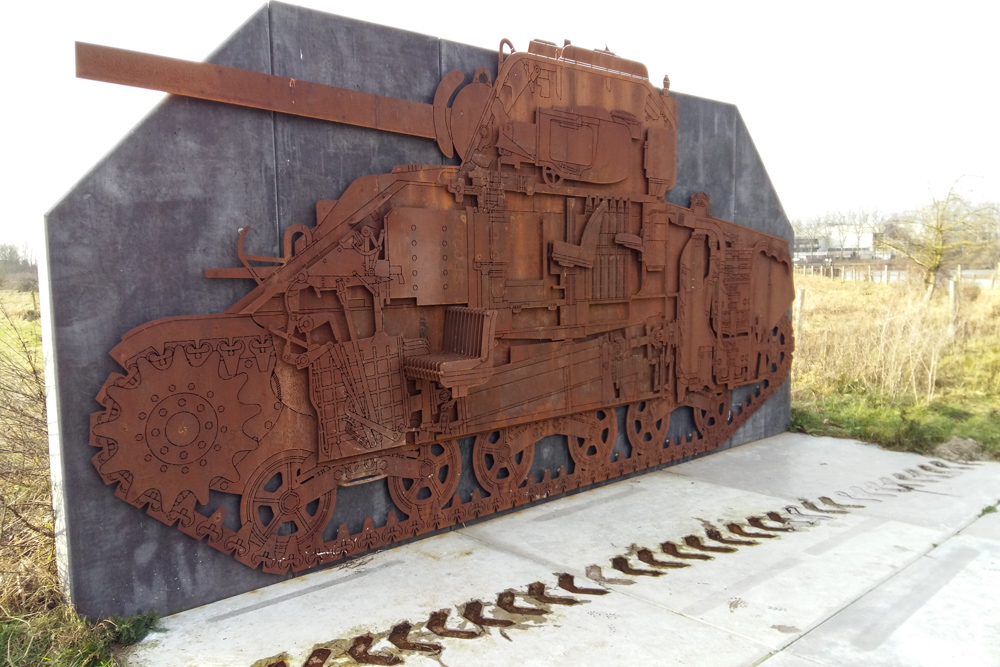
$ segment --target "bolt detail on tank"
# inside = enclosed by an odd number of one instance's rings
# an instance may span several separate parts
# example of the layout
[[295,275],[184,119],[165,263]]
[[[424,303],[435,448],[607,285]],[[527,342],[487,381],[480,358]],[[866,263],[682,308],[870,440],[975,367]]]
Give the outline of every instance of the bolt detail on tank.
[[[445,75],[429,105],[205,63],[196,63],[78,43],[77,76],[427,138],[460,165],[405,165],[354,180],[337,200],[317,202],[315,224],[296,223],[284,232],[281,257],[246,254],[247,227],[236,238],[238,266],[206,269],[207,278],[252,278],[254,289],[222,314],[163,318],[130,330],[110,353],[124,371],[110,375],[96,398],[103,408],[90,417],[95,467],[119,498],[248,565],[272,573],[299,571],[721,446],[789,376],[793,344],[787,313],[794,294],[787,241],[711,216],[709,194],[695,193],[688,208],[666,202],[664,195],[676,182],[677,100],[651,84],[644,66],[606,52],[533,40],[525,53],[502,41],[495,82],[486,69]],[[394,508],[364,519],[361,530],[330,526],[340,488],[384,480]],[[548,436],[559,436],[567,451],[558,469],[534,469],[536,444]],[[239,519],[207,509],[210,491],[238,495]],[[671,415],[682,412],[692,427],[668,439]],[[615,447],[622,413],[628,446]],[[734,404],[732,390],[749,387]]]

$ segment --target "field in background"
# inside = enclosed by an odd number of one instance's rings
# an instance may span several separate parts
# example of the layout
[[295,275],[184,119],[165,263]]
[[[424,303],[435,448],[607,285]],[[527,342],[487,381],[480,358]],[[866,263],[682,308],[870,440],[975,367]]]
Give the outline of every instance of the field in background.
[[898,449],[925,453],[953,436],[975,439],[993,458],[1000,458],[1000,290],[967,285],[958,290],[957,309],[952,308],[947,289],[938,289],[930,302],[924,302],[922,284],[854,282],[796,275],[796,288],[805,290],[792,374],[792,428],[803,432],[856,438]]

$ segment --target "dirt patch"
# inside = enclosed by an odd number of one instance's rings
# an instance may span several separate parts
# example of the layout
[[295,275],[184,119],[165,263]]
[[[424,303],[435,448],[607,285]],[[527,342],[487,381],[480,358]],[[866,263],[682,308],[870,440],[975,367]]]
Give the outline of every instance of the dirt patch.
[[978,443],[972,439],[955,436],[946,442],[938,445],[932,450],[932,455],[936,457],[951,461],[975,461],[988,460],[989,458]]

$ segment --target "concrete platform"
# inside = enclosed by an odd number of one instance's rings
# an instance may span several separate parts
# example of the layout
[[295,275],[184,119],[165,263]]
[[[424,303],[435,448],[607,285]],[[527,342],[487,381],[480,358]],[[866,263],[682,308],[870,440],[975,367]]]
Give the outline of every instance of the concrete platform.
[[[129,666],[313,667],[367,664],[446,665],[666,665],[798,667],[872,665],[1000,665],[1000,514],[980,514],[1000,500],[1000,463],[958,465],[885,450],[853,441],[785,434],[529,509],[165,618],[157,631],[123,657]],[[408,640],[426,645],[399,649],[390,635],[403,622],[411,624]],[[481,601],[483,617],[509,622],[503,627],[464,619]],[[587,593],[558,587],[565,573]]]

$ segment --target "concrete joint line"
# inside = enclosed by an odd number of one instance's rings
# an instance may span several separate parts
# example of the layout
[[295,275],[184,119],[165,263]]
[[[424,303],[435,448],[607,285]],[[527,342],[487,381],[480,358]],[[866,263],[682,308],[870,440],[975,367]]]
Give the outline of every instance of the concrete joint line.
[[[852,606],[875,590],[884,585],[910,568],[940,546],[932,546],[915,556],[912,560],[896,571],[876,582],[871,586],[860,593],[854,598],[820,619],[803,631],[799,636],[791,638],[788,642],[780,647],[778,652],[784,651],[794,644],[802,639],[840,613]],[[937,545],[942,545],[976,521],[980,517],[974,516],[955,530],[945,536]],[[906,615],[882,640],[886,638],[914,612]],[[932,596],[940,587],[931,592]],[[942,586],[948,582],[945,581]]]
[[869,532],[888,522],[888,519],[872,516],[861,523],[837,535],[831,537],[806,549],[804,552],[810,555],[820,555],[841,545],[861,534]]
[[211,623],[218,622],[265,608],[328,588],[350,581],[365,577],[380,570],[402,563],[402,560],[391,560],[382,564],[360,572],[356,572],[329,582],[314,585],[295,592],[286,594],[215,616],[208,618],[207,622]]
[[978,557],[980,552],[969,547],[962,547],[945,560],[937,564],[928,575],[892,608],[887,611],[880,621],[874,627],[865,629],[852,640],[852,644],[861,650],[870,651],[878,647],[908,619],[970,563]]
[[554,510],[554,511],[532,519],[533,522],[544,522],[567,516],[592,507],[604,504],[616,499],[631,496],[638,492],[642,492],[646,489],[638,488],[628,488],[606,497],[593,499],[580,504],[575,507]]

